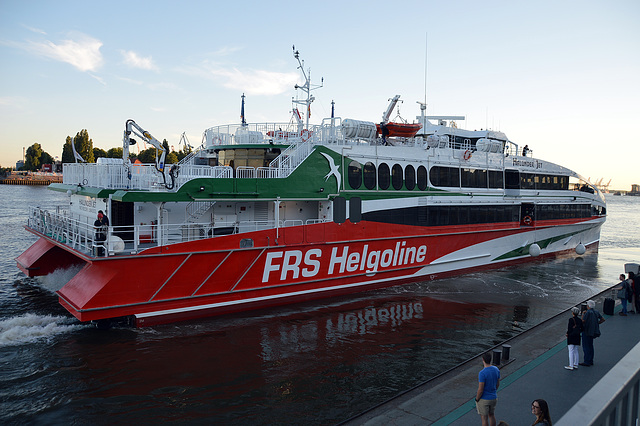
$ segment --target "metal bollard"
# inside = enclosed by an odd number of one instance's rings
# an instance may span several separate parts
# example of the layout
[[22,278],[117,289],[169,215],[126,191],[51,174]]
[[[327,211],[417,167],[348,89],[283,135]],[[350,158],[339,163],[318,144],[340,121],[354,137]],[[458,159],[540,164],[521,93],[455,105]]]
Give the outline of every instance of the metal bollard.
[[504,361],[508,361],[510,357],[510,353],[511,345],[505,344],[503,345],[502,346],[502,360]]
[[493,352],[492,364],[496,366],[499,366],[501,362],[501,357],[502,351],[497,349],[494,349]]

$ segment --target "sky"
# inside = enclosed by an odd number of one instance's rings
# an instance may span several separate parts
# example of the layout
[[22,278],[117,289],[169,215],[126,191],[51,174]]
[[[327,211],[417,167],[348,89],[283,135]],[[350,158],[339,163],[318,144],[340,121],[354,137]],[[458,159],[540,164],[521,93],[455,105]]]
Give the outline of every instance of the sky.
[[51,155],[60,157],[65,139],[86,128],[96,148],[121,147],[125,121],[130,118],[161,141],[165,138],[177,151],[183,131],[193,146],[199,145],[205,128],[239,122],[241,95],[246,94],[245,116],[248,122],[289,122],[295,83],[303,83],[291,51],[294,44],[316,84],[323,78],[323,88],[314,91],[311,122],[317,124],[330,114],[333,99],[337,117],[379,122],[392,96],[401,94],[400,114],[411,122],[420,112],[417,102],[426,100],[428,115],[466,115],[466,121],[457,126],[470,129],[489,128],[504,131],[513,142],[531,147],[534,157],[566,166],[595,182],[610,183],[610,189],[630,190],[631,184],[640,184],[640,28],[640,2],[636,0],[582,1],[384,1],[163,1],[44,1],[0,0],[0,166],[10,167],[23,157],[23,149],[37,142]]

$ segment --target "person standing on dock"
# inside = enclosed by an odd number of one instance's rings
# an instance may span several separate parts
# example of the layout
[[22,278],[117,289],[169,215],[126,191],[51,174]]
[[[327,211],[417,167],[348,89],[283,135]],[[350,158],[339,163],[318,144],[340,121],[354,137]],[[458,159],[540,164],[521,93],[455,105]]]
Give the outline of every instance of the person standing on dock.
[[583,330],[583,323],[579,316],[580,310],[577,306],[572,309],[572,318],[569,319],[567,333],[566,332],[569,357],[569,365],[564,368],[568,370],[573,370],[578,368],[579,362],[579,351],[578,349],[581,343],[581,334]]
[[620,282],[618,286],[613,289],[618,291],[618,297],[621,301],[622,309],[619,315],[623,316],[627,316],[627,305],[628,301],[632,300],[633,291],[630,284],[630,280],[626,280],[624,274],[620,274],[619,278]]
[[479,383],[477,393],[475,399],[477,412],[481,416],[482,426],[496,426],[495,409],[497,402],[497,390],[499,386],[500,378],[500,370],[495,366],[491,365],[492,354],[487,352],[482,355],[482,360],[484,368],[479,372],[478,379]]
[[584,327],[582,338],[582,342],[584,357],[584,362],[578,364],[582,366],[593,366],[594,352],[593,340],[600,336],[599,324],[603,323],[605,320],[599,312],[595,308],[595,303],[592,299],[587,302],[587,309],[583,314],[582,319]]
[[640,313],[639,304],[640,306],[640,284],[638,280],[633,272],[629,272],[628,275],[629,276],[628,281],[631,286],[633,293],[631,308],[631,313]]

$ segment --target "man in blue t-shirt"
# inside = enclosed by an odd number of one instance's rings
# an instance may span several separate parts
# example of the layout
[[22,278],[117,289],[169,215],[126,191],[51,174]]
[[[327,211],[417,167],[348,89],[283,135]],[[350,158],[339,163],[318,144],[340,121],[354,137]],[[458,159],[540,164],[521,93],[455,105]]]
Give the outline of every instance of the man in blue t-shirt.
[[479,383],[477,393],[475,398],[477,411],[481,418],[483,426],[496,426],[495,409],[497,402],[497,390],[499,386],[500,378],[500,370],[495,366],[491,365],[491,353],[485,353],[482,357],[484,367],[480,372],[478,376]]

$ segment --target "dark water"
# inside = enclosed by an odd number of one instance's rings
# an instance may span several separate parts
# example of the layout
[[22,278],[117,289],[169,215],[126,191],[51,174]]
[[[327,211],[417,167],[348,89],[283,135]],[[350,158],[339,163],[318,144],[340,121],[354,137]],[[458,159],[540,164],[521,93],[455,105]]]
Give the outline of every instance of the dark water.
[[146,424],[158,422],[267,425],[276,424],[335,424],[419,383],[613,285],[625,262],[640,262],[639,225],[640,198],[608,196],[609,219],[603,227],[599,253],[590,253],[580,258],[563,258],[432,282],[414,284],[324,301],[239,315],[140,329],[113,329],[105,332],[78,323],[59,306],[53,292],[68,279],[69,272],[59,271],[43,280],[28,279],[16,268],[14,259],[36,239],[22,228],[29,204],[53,207],[66,204],[66,196],[40,187],[0,186],[0,424]]

